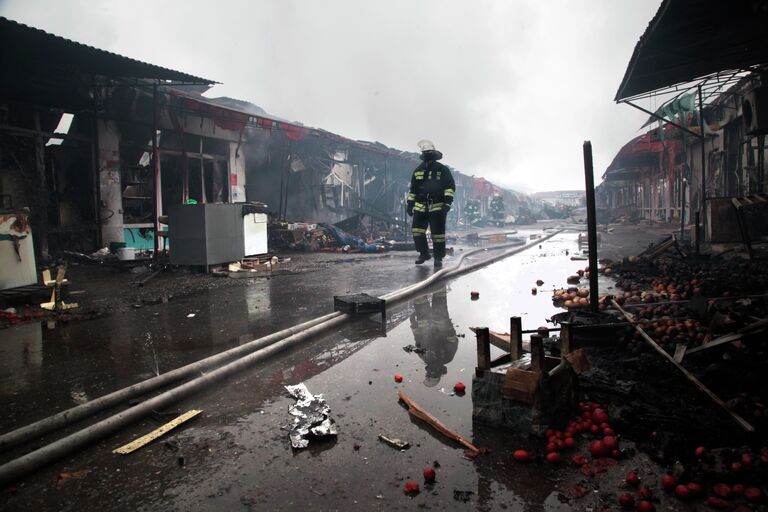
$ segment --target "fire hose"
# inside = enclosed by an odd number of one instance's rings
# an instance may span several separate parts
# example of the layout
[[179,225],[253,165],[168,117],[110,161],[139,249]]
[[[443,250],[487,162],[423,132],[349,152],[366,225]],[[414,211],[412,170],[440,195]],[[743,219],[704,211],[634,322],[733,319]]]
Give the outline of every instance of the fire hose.
[[[63,427],[136,396],[144,394],[197,373],[230,359],[235,359],[211,371],[161,393],[130,408],[99,421],[94,424],[8,462],[0,466],[0,485],[14,481],[31,472],[117,431],[125,426],[207,387],[215,382],[293,346],[349,321],[354,317],[337,311],[306,322],[184,366],[167,373],[138,383],[7,433],[0,436],[0,449],[6,449]],[[381,296],[390,303],[397,303],[415,294],[440,280],[467,273],[528,249],[561,233],[556,230],[529,244],[504,244],[488,248],[480,248],[464,253],[453,267],[442,269],[420,282]],[[462,267],[464,259],[477,253],[508,248],[512,246],[516,248]]]

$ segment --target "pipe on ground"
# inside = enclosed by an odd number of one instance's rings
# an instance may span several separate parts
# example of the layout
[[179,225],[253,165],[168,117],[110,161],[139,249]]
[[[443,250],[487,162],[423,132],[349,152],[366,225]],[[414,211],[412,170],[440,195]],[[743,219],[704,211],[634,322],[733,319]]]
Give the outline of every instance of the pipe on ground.
[[[122,412],[116,414],[0,466],[0,486],[14,481],[26,474],[95,442],[152,413],[197,392],[204,390],[210,385],[273,355],[348,321],[352,317],[338,313],[334,313],[305,323],[292,329],[314,323],[298,332],[228,363],[218,368],[162,393]],[[427,287],[438,280],[468,272],[508,256],[519,253],[556,235],[559,231],[541,238],[533,243],[527,244],[488,259],[475,263],[464,268],[459,268],[465,257],[487,249],[483,248],[464,253],[455,266],[450,269],[442,269],[426,279],[416,284],[388,294],[382,297],[391,302],[397,302],[406,298]],[[146,381],[102,397],[103,398],[143,385]],[[253,343],[264,343],[269,336],[235,348],[242,348]],[[223,353],[179,369],[187,368],[225,353]],[[270,336],[276,336],[291,329],[287,329]],[[59,413],[66,416],[72,410]],[[511,244],[491,248],[500,249]]]
[[320,317],[277,332],[197,361],[113,392],[4,434],[0,435],[0,452],[4,451],[93,415],[100,411],[117,405],[137,396],[145,394],[201,372],[206,369],[262,348],[282,339],[342,315],[337,312]]

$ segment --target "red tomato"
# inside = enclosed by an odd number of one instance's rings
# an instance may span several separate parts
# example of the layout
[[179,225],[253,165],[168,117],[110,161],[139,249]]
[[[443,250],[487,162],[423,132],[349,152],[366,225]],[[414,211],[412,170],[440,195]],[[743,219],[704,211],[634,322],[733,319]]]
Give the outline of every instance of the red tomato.
[[530,456],[528,451],[520,449],[517,450],[513,452],[513,457],[516,461],[521,462],[526,462],[530,460]]
[[420,487],[418,483],[414,481],[406,481],[403,489],[406,494],[416,494],[420,492]]
[[655,508],[653,504],[649,501],[646,500],[642,500],[637,503],[636,511],[641,512],[654,512]]
[[677,484],[677,479],[672,475],[663,475],[660,482],[663,489],[670,491],[674,489]]
[[621,494],[618,498],[619,503],[622,507],[626,508],[630,508],[634,506],[635,502],[634,497],[630,494],[628,494],[624,493],[626,494]]
[[682,500],[686,500],[690,498],[691,496],[691,492],[687,486],[685,485],[680,484],[675,487],[675,494],[678,498]]

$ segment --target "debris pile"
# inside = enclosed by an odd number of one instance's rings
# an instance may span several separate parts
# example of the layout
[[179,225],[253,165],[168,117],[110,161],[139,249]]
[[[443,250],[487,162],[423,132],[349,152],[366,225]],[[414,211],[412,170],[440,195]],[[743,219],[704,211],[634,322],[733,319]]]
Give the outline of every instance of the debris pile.
[[375,238],[371,237],[364,238],[353,235],[334,225],[322,223],[283,223],[271,225],[269,230],[270,246],[276,250],[287,250],[309,252],[370,253],[386,252],[396,243],[381,236]]

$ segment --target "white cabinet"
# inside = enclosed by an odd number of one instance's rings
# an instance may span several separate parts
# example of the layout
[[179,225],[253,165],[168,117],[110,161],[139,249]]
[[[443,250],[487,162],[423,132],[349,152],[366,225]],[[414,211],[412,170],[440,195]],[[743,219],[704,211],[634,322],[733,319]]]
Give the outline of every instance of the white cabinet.
[[267,222],[267,214],[261,213],[247,213],[243,218],[244,239],[245,251],[245,256],[250,256],[268,253]]

